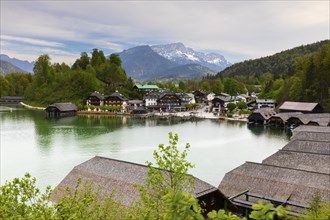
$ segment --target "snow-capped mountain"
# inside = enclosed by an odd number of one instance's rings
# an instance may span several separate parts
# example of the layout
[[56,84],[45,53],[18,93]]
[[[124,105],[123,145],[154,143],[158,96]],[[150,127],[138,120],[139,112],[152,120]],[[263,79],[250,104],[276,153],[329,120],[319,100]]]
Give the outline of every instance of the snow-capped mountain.
[[231,65],[222,55],[215,53],[203,54],[205,53],[195,51],[191,48],[187,47],[182,43],[170,43],[172,44],[161,45],[157,45],[151,46],[152,50],[164,57],[170,60],[180,64],[199,64],[205,66],[218,72],[222,70]]

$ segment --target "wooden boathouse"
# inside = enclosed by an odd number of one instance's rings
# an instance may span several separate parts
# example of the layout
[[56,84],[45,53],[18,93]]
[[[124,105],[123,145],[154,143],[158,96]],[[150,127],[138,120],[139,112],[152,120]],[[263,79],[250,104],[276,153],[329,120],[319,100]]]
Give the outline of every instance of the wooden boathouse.
[[[76,186],[77,181],[80,177],[83,181],[87,181],[97,187],[100,187],[101,191],[104,196],[110,195],[110,193],[114,192],[114,198],[122,202],[123,206],[130,207],[136,199],[139,199],[140,194],[136,186],[144,186],[146,183],[146,179],[148,171],[148,166],[104,157],[95,156],[95,157],[76,166],[60,183],[55,189],[55,193],[53,195],[53,200],[56,201],[61,197],[61,193],[59,189],[68,187],[72,189]],[[197,178],[192,176],[194,180],[194,185],[192,195],[202,203],[202,207],[209,211],[224,208],[228,200],[217,188]],[[166,175],[166,171],[164,171],[164,175]]]
[[77,114],[77,110],[78,110],[77,106],[72,103],[55,103],[50,105],[45,109],[47,117],[62,117],[73,116]]
[[268,119],[272,116],[276,115],[276,112],[271,108],[259,108],[261,109],[256,109],[248,118],[248,123],[253,124],[266,124]]
[[24,97],[20,96],[0,96],[0,104],[17,104],[24,101]]
[[294,215],[298,215],[308,208],[311,201],[316,194],[320,195],[323,202],[330,202],[330,187],[329,183],[330,177],[330,127],[306,126],[299,129],[300,125],[295,132],[289,143],[276,153],[265,159],[261,163],[247,162],[231,171],[227,173],[221,182],[219,188],[232,202],[243,210],[251,210],[251,206],[260,199],[266,202],[272,202],[276,205],[286,205],[290,207],[290,214]]

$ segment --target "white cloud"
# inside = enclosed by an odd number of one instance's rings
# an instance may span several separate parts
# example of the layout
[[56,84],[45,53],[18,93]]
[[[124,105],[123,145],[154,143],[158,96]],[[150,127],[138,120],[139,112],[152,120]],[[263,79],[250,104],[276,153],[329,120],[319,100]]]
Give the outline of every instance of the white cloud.
[[16,41],[18,42],[30,44],[42,46],[57,47],[64,47],[64,45],[62,43],[50,41],[43,40],[30,38],[22,37],[13,36],[7,35],[2,35],[0,36],[2,40],[12,41]]
[[2,34],[9,36],[18,36],[30,39],[43,39],[46,43],[65,44],[70,51],[78,50],[65,42],[73,42],[76,48],[78,44],[88,44],[101,49],[105,48],[117,52],[123,49],[141,44],[152,44],[177,42],[181,41],[188,46],[198,50],[227,51],[231,54],[237,54],[236,60],[247,58],[255,58],[267,55],[297,46],[329,38],[329,1],[169,1],[42,1],[3,1],[1,5],[1,24]]

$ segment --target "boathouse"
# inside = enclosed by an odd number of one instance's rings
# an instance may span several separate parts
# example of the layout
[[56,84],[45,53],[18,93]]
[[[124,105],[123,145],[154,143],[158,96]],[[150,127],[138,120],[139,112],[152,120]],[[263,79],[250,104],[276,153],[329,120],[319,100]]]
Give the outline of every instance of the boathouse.
[[[95,186],[100,188],[103,195],[106,196],[113,192],[114,192],[114,198],[122,202],[123,206],[130,207],[135,200],[141,198],[136,186],[144,186],[146,183],[146,179],[148,171],[148,166],[114,159],[97,156],[76,166],[60,183],[55,189],[55,193],[53,195],[53,200],[57,201],[61,197],[61,193],[59,189],[68,187],[74,189],[78,179],[80,178],[84,181],[87,181]],[[193,176],[194,180],[194,187],[192,193],[193,196],[199,200],[207,211],[216,210],[224,208],[227,198],[215,187]],[[166,175],[167,171],[164,171],[164,175]]]
[[311,126],[305,126],[296,131],[288,144],[276,153],[265,159],[261,163],[247,162],[231,171],[227,173],[221,182],[219,188],[233,203],[241,208],[247,209],[251,210],[251,205],[260,199],[264,201],[272,202],[276,205],[285,205],[290,207],[290,214],[294,215],[298,215],[303,212],[307,208],[315,195],[319,194],[322,202],[330,202],[330,189],[329,185],[330,173],[330,129],[327,127]]
[[20,96],[0,96],[0,104],[17,104],[24,101],[24,97]]
[[50,105],[45,109],[47,117],[63,117],[72,116],[76,115],[78,109],[77,106],[72,103],[55,103]]
[[328,126],[330,121],[330,113],[314,113],[310,114],[300,114],[292,116],[287,119],[287,122],[288,126],[296,127],[300,125],[311,125]]
[[323,112],[323,108],[318,103],[300,102],[296,102],[286,101],[279,107],[279,111],[280,113],[285,112],[294,112],[311,113],[321,113]]
[[261,109],[256,109],[253,113],[249,115],[248,119],[248,123],[253,124],[266,124],[267,120],[272,116],[277,114],[276,113],[273,108],[259,108]]
[[267,122],[269,125],[282,126],[286,126],[287,124],[287,120],[291,117],[293,117],[302,114],[301,112],[288,112],[286,113],[279,113],[270,117]]

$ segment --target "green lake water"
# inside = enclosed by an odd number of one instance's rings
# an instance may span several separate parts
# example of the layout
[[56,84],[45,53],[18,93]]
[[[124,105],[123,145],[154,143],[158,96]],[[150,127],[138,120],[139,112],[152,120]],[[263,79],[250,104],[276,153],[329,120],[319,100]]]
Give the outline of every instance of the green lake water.
[[54,187],[77,165],[97,155],[122,160],[143,164],[147,161],[153,161],[152,153],[160,143],[168,144],[168,132],[179,133],[179,146],[183,147],[186,143],[190,143],[191,147],[188,158],[196,167],[189,172],[199,178],[217,187],[226,173],[247,161],[260,162],[288,143],[290,135],[285,129],[259,126],[249,126],[244,122],[238,122],[214,120],[185,121],[173,120],[139,119],[128,117],[90,116],[80,116],[57,119],[47,119],[43,111],[25,109],[12,107],[11,111],[0,111],[0,170],[1,184],[16,177],[21,177],[27,172],[37,178],[37,185],[43,189],[47,185]]

